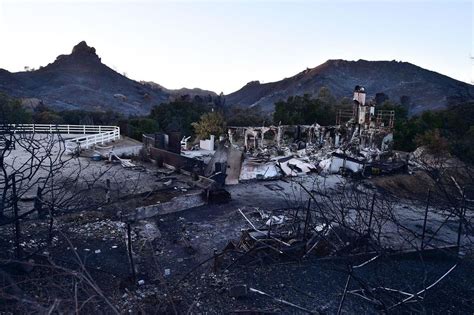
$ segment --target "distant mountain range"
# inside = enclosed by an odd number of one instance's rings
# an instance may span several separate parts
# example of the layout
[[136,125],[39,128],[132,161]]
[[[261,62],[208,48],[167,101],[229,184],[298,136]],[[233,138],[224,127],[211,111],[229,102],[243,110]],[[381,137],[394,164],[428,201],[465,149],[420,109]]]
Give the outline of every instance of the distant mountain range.
[[79,109],[93,111],[102,111],[111,110],[127,114],[134,114],[141,115],[148,114],[153,105],[157,105],[182,95],[187,94],[192,97],[196,95],[205,96],[215,93],[198,89],[189,89],[171,90],[154,83],[143,83],[132,80],[118,73],[102,63],[94,47],[89,47],[84,40],[74,47],[71,54],[58,56],[54,62],[37,70],[13,73],[0,69],[0,91],[23,100],[25,104],[32,106],[42,103],[56,110],[66,110]]
[[443,109],[451,102],[462,102],[474,99],[474,86],[406,62],[386,61],[364,61],[330,60],[314,68],[305,70],[291,77],[280,81],[262,84],[257,81],[249,82],[239,90],[226,96],[226,103],[247,107],[258,106],[265,111],[272,111],[275,102],[282,99],[286,100],[289,96],[300,95],[307,93],[316,95],[321,87],[328,87],[333,95],[339,98],[352,96],[352,91],[356,85],[364,86],[369,98],[374,97],[376,93],[382,92],[389,96],[390,100],[398,102],[402,96],[408,96],[409,104],[409,113],[414,114],[429,110]]
[[[266,112],[272,112],[275,101],[286,100],[289,96],[309,93],[316,95],[319,89],[325,85],[337,98],[350,97],[355,84],[365,86],[369,98],[380,92],[386,93],[392,101],[398,102],[403,95],[409,101],[410,113],[419,113],[426,110],[444,109],[450,102],[461,102],[474,99],[474,86],[406,62],[386,61],[356,61],[330,60],[317,67],[303,71],[291,77],[280,81],[262,84],[257,81],[250,82],[237,91],[225,96],[226,106],[259,107]],[[83,41],[74,47],[71,54],[58,56],[54,62],[37,70],[13,73],[0,68],[0,91],[21,99],[27,104],[33,107],[41,103],[58,110],[80,109],[95,111],[111,110],[127,114],[143,115],[149,113],[152,106],[175,99],[183,95],[207,97],[215,97],[216,93],[198,88],[171,90],[153,82],[137,82],[118,73],[102,63],[94,48],[89,46]]]

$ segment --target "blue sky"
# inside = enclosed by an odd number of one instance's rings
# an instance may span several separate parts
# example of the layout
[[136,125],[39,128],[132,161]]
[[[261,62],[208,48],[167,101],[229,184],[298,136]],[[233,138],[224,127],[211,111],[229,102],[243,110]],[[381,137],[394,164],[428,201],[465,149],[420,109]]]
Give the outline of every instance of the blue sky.
[[474,49],[473,38],[473,1],[316,1],[273,1],[269,0],[245,1],[234,0],[222,1],[114,1],[110,0],[46,1],[0,0],[0,67],[12,71],[22,71],[24,66],[37,67],[51,63],[57,55],[67,53],[82,39],[95,48],[104,63],[136,80],[154,81],[169,88],[196,87],[231,93],[253,79],[268,82],[291,76],[309,67],[314,67],[330,59],[403,60],[466,82],[473,80]]

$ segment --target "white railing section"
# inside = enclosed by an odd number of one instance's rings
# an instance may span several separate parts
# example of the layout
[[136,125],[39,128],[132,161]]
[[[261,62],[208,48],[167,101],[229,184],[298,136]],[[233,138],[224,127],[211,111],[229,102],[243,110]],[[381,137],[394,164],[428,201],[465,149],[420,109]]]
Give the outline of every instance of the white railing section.
[[76,125],[65,125],[43,124],[10,124],[8,125],[0,126],[0,129],[15,133],[32,133],[71,134],[73,135],[80,134],[85,136],[83,136],[65,140],[65,144],[66,150],[72,152],[83,149],[88,149],[97,144],[104,144],[108,142],[120,139],[120,127],[116,126]]

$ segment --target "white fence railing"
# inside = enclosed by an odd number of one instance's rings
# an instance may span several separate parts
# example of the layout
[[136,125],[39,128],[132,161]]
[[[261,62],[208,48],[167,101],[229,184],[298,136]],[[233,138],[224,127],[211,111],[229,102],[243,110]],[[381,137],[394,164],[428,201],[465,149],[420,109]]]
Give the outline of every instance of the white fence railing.
[[74,135],[79,134],[86,136],[77,137],[65,140],[65,146],[67,150],[72,152],[83,149],[88,149],[96,144],[104,144],[108,142],[120,139],[120,127],[116,126],[76,125],[65,125],[43,124],[11,124],[0,126],[0,131],[6,131],[16,133],[33,133],[70,134]]

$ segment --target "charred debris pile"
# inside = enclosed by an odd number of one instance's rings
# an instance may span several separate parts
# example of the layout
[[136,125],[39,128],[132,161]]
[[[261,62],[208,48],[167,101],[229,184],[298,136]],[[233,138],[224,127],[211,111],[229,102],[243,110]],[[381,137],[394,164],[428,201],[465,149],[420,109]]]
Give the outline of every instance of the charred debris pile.
[[257,127],[228,127],[227,135],[219,135],[219,141],[213,136],[206,140],[201,140],[199,145],[193,146],[188,145],[189,137],[181,137],[180,133],[144,135],[143,139],[150,156],[160,164],[165,164],[209,177],[213,177],[221,183],[230,185],[250,180],[267,180],[285,177],[293,177],[311,172],[330,174],[342,173],[365,177],[383,174],[390,174],[406,171],[408,163],[408,154],[392,152],[393,143],[394,111],[386,110],[376,110],[374,102],[367,102],[364,87],[356,86],[353,97],[354,103],[351,110],[339,111],[334,126],[321,126],[316,123],[312,125],[277,125]]

